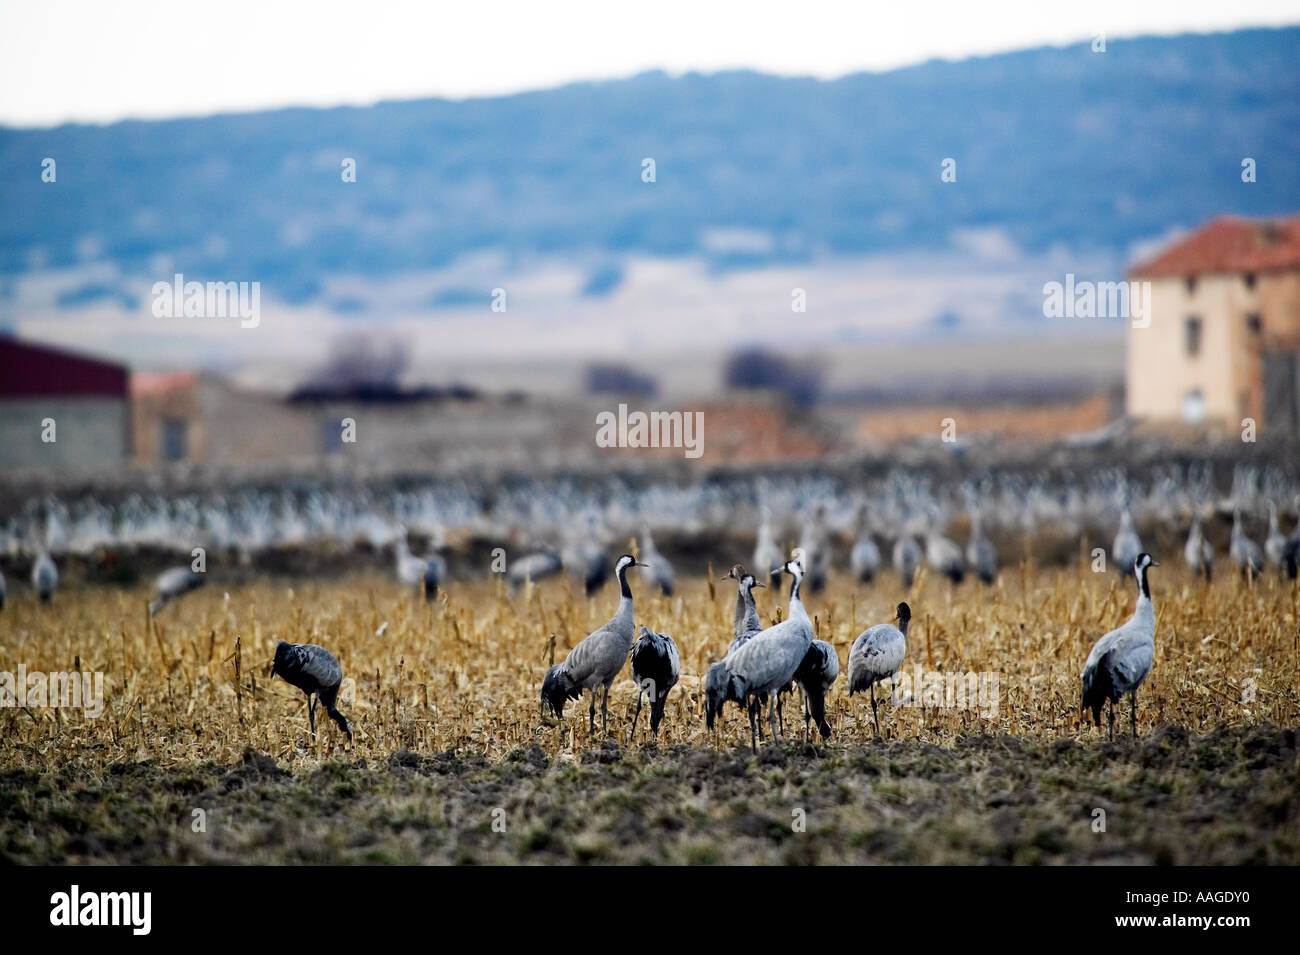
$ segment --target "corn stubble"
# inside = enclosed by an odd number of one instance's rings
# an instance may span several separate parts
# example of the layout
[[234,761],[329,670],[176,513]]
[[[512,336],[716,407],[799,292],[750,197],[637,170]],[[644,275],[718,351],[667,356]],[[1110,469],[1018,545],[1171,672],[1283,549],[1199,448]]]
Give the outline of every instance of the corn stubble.
[[[11,600],[0,619],[0,670],[103,671],[106,698],[103,715],[92,720],[75,710],[0,707],[0,764],[40,772],[71,765],[95,773],[116,763],[149,760],[159,767],[238,762],[247,747],[298,766],[338,757],[383,759],[401,750],[435,754],[449,750],[493,760],[537,744],[550,759],[575,760],[604,742],[587,731],[587,698],[566,708],[563,722],[539,713],[538,689],[546,666],[607,619],[615,602],[612,586],[589,600],[562,579],[527,588],[511,602],[499,578],[454,583],[430,605],[382,577],[358,577],[331,582],[263,582],[224,593],[216,586],[201,590],[149,620],[144,611],[147,592],[94,587],[62,593],[50,607],[24,597]],[[1008,734],[1048,741],[1063,737],[1101,742],[1079,712],[1079,674],[1092,642],[1132,613],[1135,586],[1081,567],[1044,570],[1027,563],[1006,569],[993,589],[921,575],[909,594],[888,574],[867,587],[835,574],[825,592],[805,598],[821,638],[833,643],[844,666],[852,640],[868,625],[887,620],[899,598],[915,607],[904,670],[997,674],[1000,694],[996,716],[971,709],[884,706],[880,722],[887,740],[920,740],[946,747],[968,734]],[[1138,695],[1139,734],[1169,723],[1197,732],[1259,724],[1295,726],[1300,705],[1299,588],[1273,577],[1246,583],[1225,573],[1207,587],[1168,562],[1153,585],[1158,615],[1155,666]],[[702,676],[730,642],[733,593],[704,576],[679,579],[676,597],[661,599],[635,583],[637,622],[675,637],[681,652],[682,679],[669,698],[658,746],[748,747],[748,725],[736,708],[727,707],[720,732],[708,733],[703,722]],[[346,677],[340,705],[355,725],[357,743],[350,751],[331,724],[311,743],[303,694],[267,674],[276,640],[324,645],[339,657]],[[832,747],[875,746],[868,700],[848,697],[843,671],[826,700]],[[610,694],[610,730],[615,742],[649,744],[648,731],[627,739],[636,693],[627,667]],[[787,740],[803,737],[798,690],[785,706]],[[783,614],[785,598],[763,591],[759,613],[773,622]]]

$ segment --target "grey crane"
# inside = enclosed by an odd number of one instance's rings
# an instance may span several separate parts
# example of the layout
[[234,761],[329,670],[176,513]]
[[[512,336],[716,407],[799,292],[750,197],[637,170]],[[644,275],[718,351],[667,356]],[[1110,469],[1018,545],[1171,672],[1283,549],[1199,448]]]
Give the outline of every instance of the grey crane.
[[1194,512],[1184,552],[1184,558],[1187,565],[1193,573],[1204,578],[1207,582],[1212,579],[1214,556],[1213,547],[1203,533],[1201,516],[1199,512]]
[[403,586],[413,589],[417,589],[421,587],[424,581],[425,573],[425,561],[411,553],[408,546],[406,527],[400,527],[395,542],[395,570],[397,578]]
[[574,578],[582,581],[585,595],[590,597],[601,589],[609,577],[609,567],[607,557],[600,545],[589,540],[572,547],[566,554],[564,561],[566,567]]
[[1242,528],[1240,508],[1234,506],[1233,526],[1230,539],[1229,556],[1243,575],[1257,576],[1263,572],[1264,560],[1261,550],[1254,540],[1247,536]]
[[650,700],[650,723],[652,735],[657,739],[658,728],[663,717],[668,693],[678,681],[680,673],[680,661],[677,645],[671,636],[654,632],[647,627],[640,626],[638,638],[632,648],[630,656],[633,680],[637,687],[637,705],[631,731],[634,735],[644,695],[648,695]]
[[672,596],[674,587],[674,573],[671,565],[656,549],[649,525],[643,525],[640,548],[640,556],[649,566],[650,582],[658,587],[663,596]]
[[[753,588],[766,586],[752,575],[747,573],[742,565],[735,564],[723,579],[736,579],[738,583],[737,597],[734,615],[734,638],[727,651],[727,656],[731,655],[762,630],[761,620],[756,608]],[[724,668],[719,663],[713,665],[706,673],[705,687],[706,693],[706,726],[712,730],[713,718],[721,709],[726,697],[727,681]],[[792,692],[794,684],[787,684],[779,693],[776,701],[778,724],[783,732],[783,709],[781,695]],[[767,694],[758,694],[749,704],[758,714],[760,707],[767,704]]]
[[[752,592],[752,588],[765,586],[745,571],[743,565],[735,564],[723,579],[735,579],[738,583],[737,595],[733,620],[734,637],[728,648],[726,656],[731,655],[762,629]],[[711,731],[716,718],[726,701],[729,682],[724,660],[712,664],[706,672],[704,683],[706,725]]]
[[155,580],[155,597],[149,604],[148,609],[151,616],[171,602],[203,585],[206,581],[206,573],[197,572],[189,565],[181,565],[164,570]]
[[563,566],[572,578],[582,582],[586,596],[590,597],[602,588],[610,576],[610,563],[601,541],[605,536],[598,513],[592,510],[587,513],[585,534],[573,530],[568,536],[568,540],[561,553]]
[[634,622],[633,601],[626,574],[631,567],[646,567],[630,555],[622,555],[615,564],[615,574],[620,586],[621,594],[617,610],[609,622],[580,641],[569,653],[562,663],[552,665],[546,672],[541,690],[543,712],[548,704],[558,718],[562,718],[565,701],[580,699],[583,689],[591,690],[591,704],[589,714],[589,727],[593,734],[597,687],[604,687],[602,710],[602,732],[607,733],[608,692],[627,659],[636,634]]
[[859,528],[857,537],[850,552],[850,570],[861,583],[871,583],[880,567],[881,555],[870,529],[867,506],[863,503],[859,509]]
[[910,607],[906,602],[897,604],[895,620],[897,624],[878,624],[865,629],[852,644],[848,662],[849,696],[859,692],[869,692],[877,737],[881,737],[874,686],[886,679],[891,680],[891,698],[893,693],[895,676],[904,659],[906,651],[906,636],[911,617]]
[[805,736],[809,735],[809,719],[816,725],[823,738],[829,738],[831,731],[830,726],[825,717],[825,696],[839,674],[839,659],[834,647],[826,641],[814,639],[795,673],[795,680],[803,691],[805,702]]
[[536,582],[559,574],[562,569],[562,562],[559,554],[553,551],[543,551],[529,554],[510,563],[506,574],[509,592],[512,597],[528,582]]
[[1136,737],[1136,692],[1152,667],[1156,618],[1149,588],[1148,568],[1159,565],[1143,552],[1135,559],[1134,570],[1139,588],[1139,596],[1134,614],[1125,624],[1103,636],[1093,647],[1083,668],[1081,707],[1092,710],[1095,725],[1099,728],[1101,708],[1109,701],[1109,736],[1114,739],[1114,704],[1127,692],[1132,700],[1131,719],[1133,736]]
[[1267,503],[1269,515],[1268,530],[1264,546],[1264,553],[1269,564],[1279,571],[1285,571],[1290,548],[1290,543],[1287,537],[1280,531],[1278,509],[1276,503],[1271,500]]
[[32,585],[42,602],[49,602],[57,588],[59,576],[57,567],[47,550],[42,550],[38,555],[33,565],[31,575]]
[[981,511],[973,508],[970,515],[971,529],[966,551],[966,563],[984,584],[991,585],[996,582],[999,566],[997,552],[991,540],[983,532]]
[[1114,569],[1121,576],[1134,574],[1134,563],[1142,550],[1142,544],[1134,526],[1133,518],[1129,506],[1124,504],[1121,514],[1120,525],[1112,543],[1111,558]]
[[825,506],[817,503],[803,527],[799,548],[805,555],[803,562],[806,574],[806,581],[810,592],[818,593],[825,588],[833,557],[833,553],[829,534],[825,525]]
[[734,638],[728,649],[728,654],[732,653],[762,629],[761,623],[752,591],[755,587],[765,587],[754,576],[746,572],[743,565],[735,564],[723,579],[735,579],[738,583],[737,596],[734,614]]
[[446,560],[437,551],[430,551],[423,561],[423,588],[426,601],[432,601],[436,599],[440,587],[444,584],[447,574]]
[[337,708],[337,698],[342,680],[342,668],[336,657],[323,647],[313,644],[295,645],[279,640],[271,667],[272,676],[278,675],[288,683],[302,690],[307,696],[310,728],[313,740],[316,736],[314,721],[314,710],[317,702],[323,703],[327,713],[346,735],[350,744],[353,740],[352,727],[347,719]]
[[[751,697],[768,694],[768,719],[773,741],[779,738],[775,705],[775,699],[779,691],[793,682],[794,675],[807,652],[814,636],[812,623],[802,603],[799,593],[805,572],[803,550],[796,548],[792,559],[785,564],[785,570],[792,578],[788,616],[784,621],[761,631],[724,660],[728,679],[727,697],[746,706]],[[757,752],[757,729],[754,711],[750,710],[752,748]]]
[[916,574],[920,568],[923,556],[921,547],[917,540],[910,533],[904,532],[904,536],[899,537],[895,542],[892,552],[892,562],[895,570],[899,575],[904,588],[908,590],[912,587]]
[[770,585],[774,588],[779,587],[784,561],[781,550],[777,545],[772,531],[770,507],[764,505],[761,509],[761,514],[754,555],[754,565],[759,574],[767,577]]
[[941,533],[937,524],[932,524],[926,538],[926,561],[935,571],[946,577],[954,584],[961,584],[965,576],[965,563],[961,549],[955,542]]

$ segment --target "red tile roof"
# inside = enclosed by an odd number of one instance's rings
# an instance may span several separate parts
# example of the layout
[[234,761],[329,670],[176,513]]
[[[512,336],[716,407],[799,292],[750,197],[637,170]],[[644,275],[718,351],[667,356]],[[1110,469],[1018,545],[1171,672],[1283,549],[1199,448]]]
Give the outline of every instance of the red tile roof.
[[1131,278],[1142,278],[1195,275],[1209,273],[1261,272],[1273,270],[1300,269],[1300,215],[1268,220],[1255,220],[1228,216],[1216,218],[1147,261],[1136,264],[1128,271]]
[[126,398],[128,393],[128,372],[123,366],[0,335],[0,397],[75,396],[109,396]]
[[197,373],[182,371],[180,372],[146,373],[133,373],[130,377],[130,392],[132,396],[139,396],[165,393],[190,387],[197,381]]

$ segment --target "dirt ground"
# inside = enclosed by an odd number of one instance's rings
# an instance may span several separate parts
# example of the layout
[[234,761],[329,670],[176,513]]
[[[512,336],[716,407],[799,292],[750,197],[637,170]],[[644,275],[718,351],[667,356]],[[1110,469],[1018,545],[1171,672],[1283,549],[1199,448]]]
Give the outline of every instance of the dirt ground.
[[1164,725],[1138,740],[1038,742],[1009,736],[963,735],[948,749],[917,741],[815,746],[791,742],[753,754],[741,748],[603,746],[570,758],[549,758],[539,746],[514,750],[501,760],[400,751],[378,761],[333,759],[299,767],[247,749],[241,762],[162,768],[151,762],[113,764],[102,776],[67,767],[45,772],[5,770],[0,778],[0,859],[21,864],[353,863],[908,864],[1099,863],[1140,864],[1300,864],[1300,776],[1295,731],[1266,725],[1199,734]]

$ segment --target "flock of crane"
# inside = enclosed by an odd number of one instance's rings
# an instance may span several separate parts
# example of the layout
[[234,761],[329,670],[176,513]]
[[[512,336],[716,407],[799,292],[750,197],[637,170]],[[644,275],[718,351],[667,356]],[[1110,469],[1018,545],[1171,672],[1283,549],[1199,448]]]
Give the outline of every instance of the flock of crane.
[[[801,597],[802,587],[824,588],[832,560],[821,509],[815,507],[800,544],[786,560],[776,543],[768,511],[764,509],[753,558],[759,577],[737,564],[724,577],[737,583],[732,639],[723,658],[710,666],[703,681],[706,725],[711,730],[728,701],[748,714],[752,747],[757,750],[763,706],[773,741],[785,732],[780,697],[801,688],[806,735],[811,723],[825,739],[832,733],[825,715],[825,696],[841,672],[835,647],[817,638]],[[608,700],[611,687],[629,661],[638,697],[631,727],[634,735],[644,699],[650,702],[650,733],[657,738],[668,696],[680,678],[680,653],[673,637],[636,624],[628,571],[639,567],[665,596],[673,593],[674,576],[671,564],[657,551],[649,527],[643,525],[638,556],[623,554],[612,567],[621,595],[612,619],[577,643],[562,662],[549,666],[541,682],[540,703],[562,721],[566,702],[590,693],[589,729],[594,735],[597,698],[601,704],[601,733],[608,734]],[[1129,509],[1125,507],[1110,551],[1113,566],[1136,581],[1139,596],[1131,618],[1096,641],[1081,673],[1080,705],[1100,728],[1102,709],[1109,707],[1109,737],[1114,738],[1114,705],[1129,696],[1132,734],[1136,736],[1137,691],[1151,671],[1156,620],[1149,582],[1150,569],[1159,565],[1143,549]],[[992,541],[984,535],[975,510],[966,549],[932,528],[924,542],[901,536],[892,548],[892,564],[905,590],[910,588],[923,561],[957,585],[971,572],[990,585],[998,578],[998,556]],[[869,693],[876,736],[881,737],[876,686],[889,680],[891,700],[896,694],[895,678],[906,657],[911,607],[902,601],[892,622],[870,625],[852,642],[847,663],[848,694]],[[280,644],[273,671],[307,693],[313,734],[312,695],[316,695],[351,740],[352,728],[334,706],[342,671],[333,655],[316,645],[294,646]],[[1280,534],[1276,507],[1270,508],[1270,532],[1262,550],[1243,534],[1237,510],[1229,551],[1233,563],[1249,578],[1265,571],[1265,561],[1293,579],[1300,550],[1300,521],[1291,536]],[[403,541],[397,550],[397,576],[407,586],[436,587],[446,576],[442,557],[412,558]],[[882,568],[881,552],[861,511],[861,531],[850,552],[849,566],[858,581],[871,581]],[[561,554],[549,551],[528,555],[514,564],[510,593],[562,570],[566,562]],[[763,628],[752,591],[779,585],[785,575],[791,578],[787,611],[779,623]],[[1190,569],[1208,579],[1213,569],[1213,552],[1196,517],[1189,530],[1184,557]],[[577,567],[590,592],[603,581],[596,569],[601,555],[594,545]]]
[[[811,556],[800,546],[781,565],[779,573],[791,577],[787,614],[779,623],[762,628],[752,590],[765,584],[736,564],[726,576],[737,581],[734,636],[723,659],[710,666],[704,679],[705,719],[710,731],[728,701],[748,713],[752,746],[757,752],[761,709],[766,705],[769,730],[774,741],[784,732],[779,699],[799,685],[804,703],[805,735],[814,724],[824,739],[832,734],[825,716],[825,696],[841,672],[838,655],[832,644],[815,638],[813,624],[799,595],[806,579],[811,581]],[[609,690],[629,660],[638,696],[632,727],[633,735],[644,696],[651,700],[650,732],[656,737],[668,694],[680,678],[680,655],[673,637],[635,625],[633,596],[626,576],[629,569],[648,566],[631,555],[622,555],[614,565],[621,596],[613,618],[575,645],[563,662],[550,666],[541,682],[541,704],[561,720],[566,702],[590,692],[589,729],[594,735],[596,702],[601,697],[602,735],[607,733]],[[1139,590],[1136,611],[1126,623],[1102,636],[1093,647],[1082,673],[1081,708],[1090,709],[1099,728],[1101,709],[1110,704],[1110,739],[1114,734],[1114,706],[1125,694],[1131,698],[1132,731],[1136,737],[1136,692],[1149,673],[1154,655],[1155,617],[1147,574],[1156,564],[1147,553],[1139,553],[1131,566]],[[896,696],[895,678],[906,656],[911,607],[902,601],[892,622],[870,625],[852,642],[847,663],[848,694],[869,693],[876,736],[881,735],[875,686],[889,680],[891,700]]]
[[[773,740],[785,731],[780,698],[800,687],[807,734],[811,723],[826,738],[825,697],[841,669],[832,645],[817,639],[800,595],[805,586],[814,593],[826,586],[834,549],[824,504],[811,505],[798,545],[787,559],[778,545],[770,507],[761,506],[753,557],[754,575],[737,563],[726,576],[737,584],[733,635],[724,657],[709,667],[704,679],[705,719],[710,730],[727,702],[733,702],[748,715],[753,747],[760,738],[763,706]],[[541,704],[562,719],[565,703],[590,691],[590,729],[594,733],[597,694],[602,689],[602,732],[608,732],[608,691],[629,660],[638,695],[633,732],[645,698],[650,702],[650,732],[657,737],[668,695],[680,677],[680,655],[672,637],[635,624],[628,570],[641,568],[645,580],[666,596],[674,592],[673,568],[656,547],[648,525],[643,523],[637,556],[624,554],[611,567],[621,592],[618,607],[609,622],[576,644],[563,662],[551,666],[541,681]],[[1110,553],[1113,568],[1136,579],[1139,592],[1135,613],[1126,623],[1097,640],[1081,676],[1081,703],[1099,727],[1101,710],[1110,703],[1110,732],[1113,738],[1114,706],[1125,694],[1131,696],[1133,732],[1136,736],[1136,691],[1151,670],[1155,624],[1148,579],[1149,568],[1158,566],[1144,549],[1126,498]],[[984,532],[979,502],[969,498],[970,530],[965,548],[943,533],[937,508],[912,507],[929,518],[922,536],[915,520],[904,521],[892,544],[891,561],[903,590],[909,590],[923,564],[958,585],[969,575],[994,584],[999,570],[997,548]],[[899,602],[894,621],[868,627],[853,642],[847,663],[848,694],[869,693],[875,730],[881,735],[875,685],[894,680],[906,654],[910,606]],[[568,570],[592,596],[609,577],[609,565],[591,520],[590,533],[558,548],[541,548],[511,561],[505,576],[511,593]],[[338,660],[322,646],[281,643],[277,648],[271,671],[307,693],[310,726],[315,737],[314,710],[318,700],[351,741],[353,728],[336,706],[342,670]],[[1235,507],[1228,556],[1240,573],[1253,578],[1271,568],[1294,579],[1300,559],[1300,519],[1289,535],[1280,528],[1279,508],[1270,499],[1268,529],[1262,547],[1246,534],[1240,506]],[[405,526],[390,533],[397,581],[432,600],[448,579],[447,563],[436,547],[423,557],[410,553]],[[885,569],[867,503],[859,500],[855,509],[856,535],[847,558],[853,578],[868,583]],[[204,583],[208,575],[181,564],[157,576],[151,615]],[[1188,567],[1208,580],[1214,569],[1214,550],[1204,532],[1199,508],[1194,508],[1183,554]],[[788,610],[779,623],[763,628],[755,603],[754,588],[779,587],[785,575],[791,578]],[[53,556],[43,548],[31,563],[31,585],[42,601],[52,600],[60,579]],[[7,588],[0,574],[0,609]]]
[[450,530],[467,538],[500,541],[513,553],[552,551],[576,566],[581,551],[622,538],[626,530],[649,520],[660,533],[696,535],[742,528],[751,535],[765,506],[778,525],[808,516],[821,505],[824,530],[839,538],[856,534],[865,506],[876,537],[923,539],[931,527],[947,527],[960,513],[977,511],[982,531],[1034,535],[1046,531],[1072,540],[1113,527],[1124,507],[1145,522],[1186,526],[1190,518],[1211,508],[1225,515],[1240,506],[1243,525],[1274,503],[1284,513],[1300,509],[1295,473],[1279,467],[1235,466],[1227,493],[1219,491],[1210,466],[1195,462],[1146,465],[1141,476],[1089,463],[1086,467],[1036,471],[990,468],[953,483],[939,483],[929,470],[896,466],[878,475],[820,472],[712,475],[706,480],[679,481],[601,474],[572,477],[523,476],[492,481],[455,478],[333,486],[302,480],[216,490],[97,492],[32,496],[15,509],[0,508],[0,557],[10,567],[47,550],[55,559],[147,551],[187,553],[197,546],[235,556],[242,565],[253,566],[259,555],[277,551],[377,551],[393,547],[405,527],[415,536],[443,543]]

